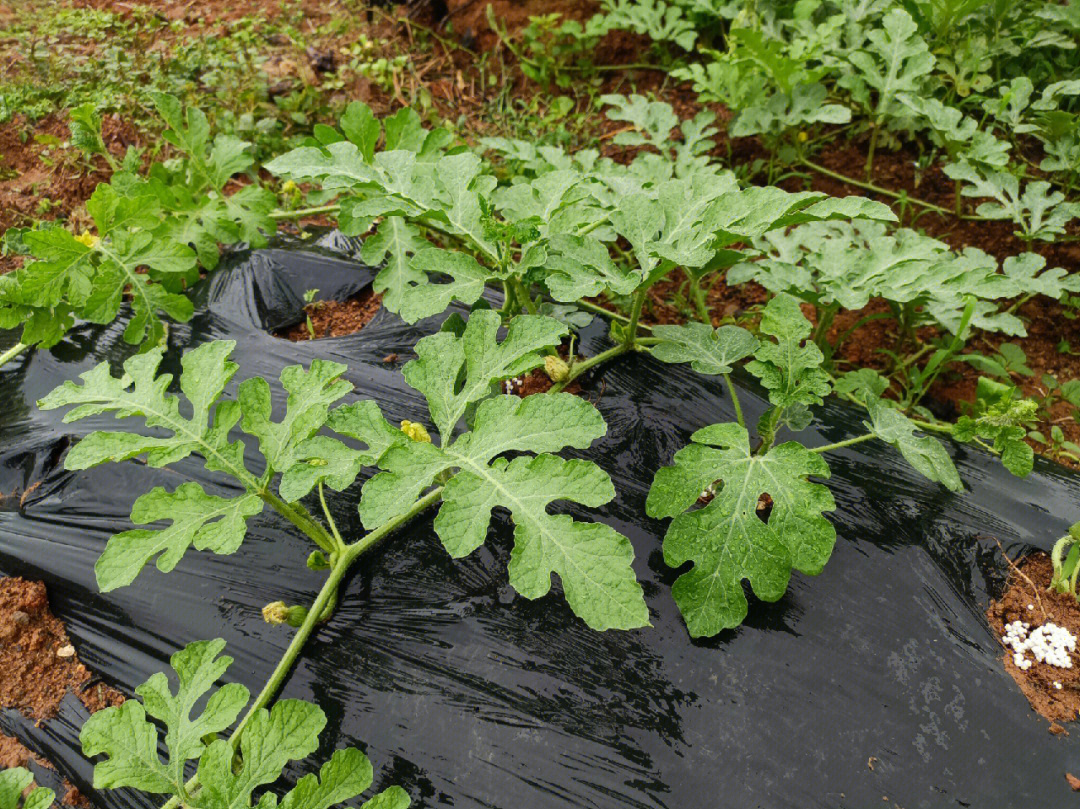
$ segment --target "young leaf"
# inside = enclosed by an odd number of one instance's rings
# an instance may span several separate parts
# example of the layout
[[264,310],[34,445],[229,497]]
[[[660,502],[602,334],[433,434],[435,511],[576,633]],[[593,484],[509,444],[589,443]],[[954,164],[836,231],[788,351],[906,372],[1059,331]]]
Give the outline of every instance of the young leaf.
[[824,360],[822,353],[813,342],[804,342],[811,334],[812,326],[802,313],[797,299],[783,292],[771,299],[766,305],[760,326],[761,332],[776,339],[761,342],[754,354],[755,360],[747,364],[747,369],[761,380],[763,386],[768,389],[770,402],[780,408],[802,405],[820,404],[832,389],[829,375],[820,367]]
[[660,341],[650,350],[654,357],[666,363],[678,363],[689,362],[692,368],[699,373],[712,375],[730,373],[735,363],[753,354],[758,347],[758,340],[750,333],[741,327],[726,325],[715,329],[704,323],[692,322],[680,326],[664,325],[653,327],[652,335]]
[[[142,702],[133,699],[91,715],[79,736],[86,756],[106,755],[94,768],[95,789],[128,787],[173,796],[192,809],[251,809],[252,805],[264,809],[278,805],[273,792],[253,798],[254,791],[277,780],[288,763],[314,753],[327,718],[317,706],[300,700],[280,700],[269,710],[259,709],[249,716],[236,748],[228,741],[214,737],[234,723],[250,698],[246,686],[228,683],[210,695],[201,712],[193,716],[195,707],[229,668],[233,659],[219,656],[226,644],[220,640],[193,642],[170,659],[180,684],[174,694],[165,675],[158,672],[135,690]],[[361,751],[350,748],[337,750],[318,773],[305,776],[283,797],[281,806],[291,809],[327,809],[355,797],[370,786],[374,774],[370,763]],[[404,809],[409,804],[407,793],[393,786],[364,806]],[[158,727],[146,717],[150,715],[164,725],[167,762],[162,764],[158,751]],[[198,786],[192,791],[186,787],[186,764],[197,759]]]
[[[808,476],[829,477],[826,460],[795,442],[787,442],[758,455],[752,454],[747,431],[736,423],[707,426],[690,436],[693,443],[676,453],[674,465],[658,470],[646,501],[646,512],[653,518],[674,517],[663,542],[665,563],[674,568],[693,560],[695,566],[676,581],[671,591],[693,637],[711,636],[742,623],[748,608],[741,582],[746,579],[761,600],[776,601],[785,593],[792,568],[816,576],[829,558],[835,541],[835,529],[821,513],[836,508],[831,494],[825,486],[808,481]],[[703,508],[688,511],[706,488],[718,480],[722,483],[712,501]],[[758,508],[766,494],[773,504],[766,520],[759,516]]]
[[24,792],[33,784],[33,776],[30,771],[22,767],[14,767],[0,771],[0,809],[20,809],[20,804],[22,809],[49,809],[53,803],[55,795],[52,790],[36,786],[23,797]]

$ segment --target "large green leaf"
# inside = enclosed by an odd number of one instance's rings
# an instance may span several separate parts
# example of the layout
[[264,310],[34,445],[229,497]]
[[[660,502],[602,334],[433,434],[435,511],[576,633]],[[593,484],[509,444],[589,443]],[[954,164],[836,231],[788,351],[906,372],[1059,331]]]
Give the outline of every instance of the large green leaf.
[[[816,576],[829,558],[835,541],[835,529],[821,513],[836,508],[828,488],[808,480],[808,476],[829,477],[829,468],[822,457],[791,441],[755,455],[751,451],[747,430],[735,423],[711,425],[692,434],[693,443],[676,453],[674,465],[658,470],[647,498],[646,511],[653,518],[675,517],[664,539],[664,562],[676,568],[692,560],[693,568],[679,577],[671,590],[693,636],[710,636],[739,625],[749,609],[741,584],[746,578],[759,599],[775,602],[785,593],[792,568]],[[718,481],[716,496],[705,507],[688,511],[706,488]],[[765,494],[772,500],[767,520],[758,514]]]
[[653,327],[652,334],[659,342],[651,348],[653,356],[666,363],[678,363],[689,362],[692,368],[699,373],[712,375],[730,373],[735,363],[753,354],[758,347],[758,339],[741,327],[726,325],[715,329],[704,323],[692,322],[678,326],[664,325]]

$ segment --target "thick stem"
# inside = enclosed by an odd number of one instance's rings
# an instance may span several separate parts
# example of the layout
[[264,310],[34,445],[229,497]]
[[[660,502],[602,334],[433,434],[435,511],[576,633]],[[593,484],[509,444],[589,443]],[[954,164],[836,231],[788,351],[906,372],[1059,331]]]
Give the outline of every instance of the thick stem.
[[13,359],[18,356],[29,348],[29,344],[21,343],[22,342],[16,344],[11,348],[1,354],[0,355],[0,367],[2,367]]
[[737,391],[731,379],[730,374],[723,374],[732,402],[738,424],[745,428],[745,421]]
[[626,336],[624,340],[624,344],[627,350],[631,349],[637,334],[638,323],[647,293],[648,287],[643,285],[634,295],[629,322],[628,321]]
[[699,280],[692,277],[689,280],[691,295],[699,320],[708,325],[712,326],[712,321],[708,309],[705,291],[701,285]]
[[336,554],[339,549],[333,536],[306,511],[299,503],[289,504],[276,495],[266,487],[262,486],[254,490],[260,497],[276,511],[291,522],[324,551],[331,554]]
[[[954,212],[946,208],[878,186],[869,182],[865,182],[840,174],[806,159],[802,159],[801,164],[818,173],[844,183],[899,200],[901,199],[924,208],[944,215],[955,216]],[[963,220],[984,221],[982,217],[963,216]]]
[[629,345],[620,342],[620,344],[587,359],[572,365],[569,374],[566,379],[555,384],[550,388],[550,392],[558,392],[562,390],[573,380],[593,367],[610,359],[627,352],[633,347],[633,342]]
[[519,276],[511,276],[511,284],[517,295],[525,307],[529,314],[537,314],[537,307],[531,296],[529,291],[525,284]]
[[[324,616],[326,610],[336,598],[340,583],[349,569],[362,554],[374,547],[387,536],[441,499],[444,487],[438,487],[416,501],[409,511],[368,534],[356,543],[345,546],[343,552],[335,561],[328,577],[312,605],[304,622],[297,631],[282,657],[262,689],[227,740],[234,750],[238,747],[241,735],[256,712],[269,706],[286,680],[306,642]],[[181,802],[180,798],[174,797],[163,805],[163,809],[177,809]],[[199,784],[197,774],[185,784],[185,791],[189,792]]]

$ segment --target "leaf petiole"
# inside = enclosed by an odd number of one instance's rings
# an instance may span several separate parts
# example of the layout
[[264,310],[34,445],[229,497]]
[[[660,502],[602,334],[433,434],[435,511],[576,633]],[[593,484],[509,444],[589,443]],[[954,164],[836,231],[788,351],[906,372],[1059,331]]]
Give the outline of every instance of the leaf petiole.
[[11,348],[1,354],[0,355],[0,367],[2,367],[29,348],[29,344],[19,342]]
[[816,453],[823,453],[857,444],[876,438],[876,434],[872,433],[868,433],[861,436],[855,437],[838,442],[813,448],[809,448],[809,451]]

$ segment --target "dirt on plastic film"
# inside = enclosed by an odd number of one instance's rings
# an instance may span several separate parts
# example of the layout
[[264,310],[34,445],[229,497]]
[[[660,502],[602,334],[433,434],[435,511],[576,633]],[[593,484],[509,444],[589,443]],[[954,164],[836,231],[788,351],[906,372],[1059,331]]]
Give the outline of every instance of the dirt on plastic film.
[[[593,459],[612,475],[617,497],[604,508],[565,510],[610,525],[630,537],[653,626],[640,632],[594,633],[573,616],[558,591],[534,602],[518,596],[506,581],[513,526],[497,511],[486,546],[457,562],[440,547],[427,514],[368,556],[344,585],[338,613],[313,637],[283,695],[318,701],[330,718],[320,754],[347,744],[361,744],[375,764],[377,788],[399,782],[420,808],[505,806],[509,795],[518,807],[684,807],[726,785],[720,806],[863,807],[889,801],[906,808],[950,805],[1051,807],[1075,798],[1063,774],[1080,772],[1080,734],[1052,735],[1001,664],[1002,646],[984,616],[989,601],[1003,592],[1008,569],[990,535],[1013,556],[1030,547],[1046,551],[1078,514],[1080,478],[1040,459],[1030,480],[1017,481],[984,454],[949,445],[969,491],[958,496],[920,478],[888,447],[868,442],[830,456],[838,541],[821,577],[793,576],[786,596],[770,605],[751,597],[745,625],[712,639],[690,640],[669,592],[678,572],[664,567],[660,543],[667,522],[645,518],[644,501],[653,474],[702,425],[733,418],[721,381],[633,354],[585,376],[584,387],[609,424],[607,435],[579,456]],[[170,575],[148,566],[132,586],[101,595],[93,582],[93,564],[111,533],[124,529],[135,493],[193,478],[212,492],[229,492],[194,458],[162,471],[130,462],[72,474],[62,470],[63,447],[87,431],[114,425],[106,416],[71,425],[30,403],[105,358],[115,365],[132,352],[122,341],[123,319],[109,327],[80,327],[52,352],[33,352],[0,375],[0,491],[33,489],[23,503],[0,511],[0,573],[44,581],[82,659],[125,694],[166,664],[175,649],[197,638],[224,637],[236,662],[225,678],[258,689],[277,662],[291,634],[261,622],[260,608],[270,601],[309,603],[322,579],[303,565],[308,543],[270,512],[251,520],[247,541],[233,557],[190,552]],[[417,339],[438,327],[438,318],[411,326],[382,314],[356,336],[293,344],[270,334],[300,317],[306,287],[343,300],[368,286],[375,271],[355,265],[356,242],[331,235],[295,250],[282,247],[235,258],[195,290],[197,316],[172,330],[167,370],[178,371],[179,348],[223,337],[237,340],[238,377],[276,378],[284,366],[319,356],[348,363],[357,398],[375,398],[390,420],[427,420],[423,398],[405,386],[399,372]],[[51,761],[100,807],[151,807],[153,798],[128,791],[95,793],[76,739],[87,709],[69,695],[56,719],[39,728],[13,711],[0,714],[0,728]],[[861,414],[830,400],[800,439],[813,446],[860,432]],[[335,518],[347,537],[361,536],[355,490],[329,496]],[[590,356],[606,346],[606,327],[596,322],[584,332],[579,352]],[[756,387],[737,375],[749,422],[765,407]]]

